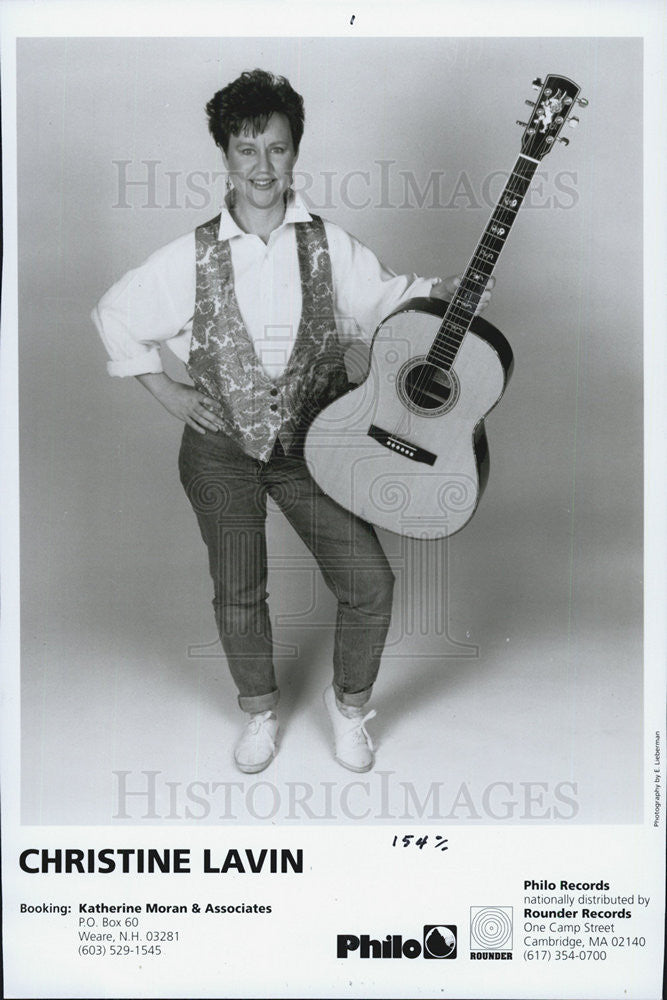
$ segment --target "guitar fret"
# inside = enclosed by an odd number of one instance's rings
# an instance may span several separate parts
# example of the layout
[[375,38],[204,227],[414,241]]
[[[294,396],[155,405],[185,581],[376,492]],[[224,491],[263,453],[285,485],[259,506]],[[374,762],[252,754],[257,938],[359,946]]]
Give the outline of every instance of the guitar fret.
[[466,331],[463,331],[456,335],[443,338],[438,344],[438,349],[441,349],[444,353],[452,349],[450,345],[455,344],[454,350],[457,350],[460,343]]
[[438,352],[431,352],[428,357],[428,360],[437,364],[444,366],[451,365],[453,358],[439,354]]
[[532,180],[538,162],[521,155],[509,176],[498,202],[462,277],[458,288],[448,307],[444,318],[428,354],[428,359],[442,364],[449,369],[454,363],[462,342],[471,324],[487,283],[493,271]]
[[[504,234],[495,233],[490,230],[485,231],[482,241],[484,249],[488,248],[499,253],[505,242],[503,238]],[[485,239],[489,242],[484,243]]]
[[477,285],[481,288],[485,287],[489,274],[485,273],[481,274],[482,268],[476,268],[472,274],[466,274],[461,282],[461,287],[465,284]]
[[462,336],[469,323],[469,319],[474,313],[479,303],[481,296],[481,292],[466,298],[460,299],[450,305],[450,315],[459,321],[460,329],[456,332]]
[[449,342],[445,342],[439,347],[439,351],[445,355],[452,353],[455,355],[457,349],[459,345],[458,342],[455,347],[450,346]]
[[463,320],[463,323],[459,323],[459,327],[465,324],[467,326],[468,316],[473,314],[479,303],[484,285],[476,290],[472,290],[468,295],[460,295],[450,305],[450,317],[456,319]]
[[452,352],[455,355],[464,337],[464,333],[460,333],[462,334],[439,341],[437,349],[447,354]]

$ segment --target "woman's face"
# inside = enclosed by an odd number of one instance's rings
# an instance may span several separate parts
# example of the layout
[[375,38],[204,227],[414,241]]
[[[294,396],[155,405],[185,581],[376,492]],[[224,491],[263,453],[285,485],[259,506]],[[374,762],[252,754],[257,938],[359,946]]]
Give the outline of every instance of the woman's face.
[[293,168],[297,158],[294,148],[288,119],[282,113],[273,113],[269,119],[264,133],[254,135],[244,132],[230,137],[226,160],[229,173],[237,198],[244,200],[257,209],[270,209],[278,203],[291,185]]

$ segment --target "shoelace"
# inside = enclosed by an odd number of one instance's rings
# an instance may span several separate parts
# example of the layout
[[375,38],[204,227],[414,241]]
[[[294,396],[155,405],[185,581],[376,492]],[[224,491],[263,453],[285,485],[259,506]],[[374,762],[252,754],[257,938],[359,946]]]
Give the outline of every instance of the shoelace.
[[269,731],[265,728],[265,724],[272,718],[272,712],[269,710],[264,712],[253,715],[247,726],[249,734],[259,739],[263,734],[269,741],[272,748],[275,748],[275,742]]
[[353,743],[357,744],[366,742],[370,750],[374,750],[373,742],[368,732],[365,727],[365,723],[376,716],[376,710],[373,709],[364,716],[353,716],[347,719],[350,724],[349,729],[345,732],[345,736],[352,738]]

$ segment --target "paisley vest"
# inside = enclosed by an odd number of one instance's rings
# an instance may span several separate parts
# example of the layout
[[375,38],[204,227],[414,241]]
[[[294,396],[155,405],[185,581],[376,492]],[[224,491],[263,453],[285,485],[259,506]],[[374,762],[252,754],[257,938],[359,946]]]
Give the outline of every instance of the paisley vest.
[[196,228],[196,297],[188,371],[197,389],[221,403],[223,432],[235,438],[247,454],[262,461],[268,460],[278,437],[286,453],[299,454],[309,424],[322,409],[350,388],[334,317],[332,274],[325,229],[321,218],[313,215],[311,221],[295,223],[297,248],[302,292],[302,315],[296,339],[286,369],[276,378],[271,378],[263,368],[244,324],[236,297],[229,240],[218,240],[219,216]]

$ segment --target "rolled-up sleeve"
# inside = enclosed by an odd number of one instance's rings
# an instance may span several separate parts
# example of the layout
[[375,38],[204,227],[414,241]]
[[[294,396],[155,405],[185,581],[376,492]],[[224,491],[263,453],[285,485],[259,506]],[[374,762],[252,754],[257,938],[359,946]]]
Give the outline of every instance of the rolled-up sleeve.
[[390,313],[410,298],[429,296],[432,285],[441,280],[437,277],[428,278],[420,277],[415,274],[396,274],[381,263],[370,249],[337,225],[327,222],[326,229],[332,265],[336,314],[339,327],[346,340],[359,338],[369,342],[378,324]]
[[190,233],[171,242],[154,253],[140,266],[129,271],[105,293],[92,311],[91,318],[104,344],[110,359],[107,363],[107,372],[115,377],[161,372],[163,368],[159,346],[185,334],[192,321],[196,289],[195,244],[194,233]]

